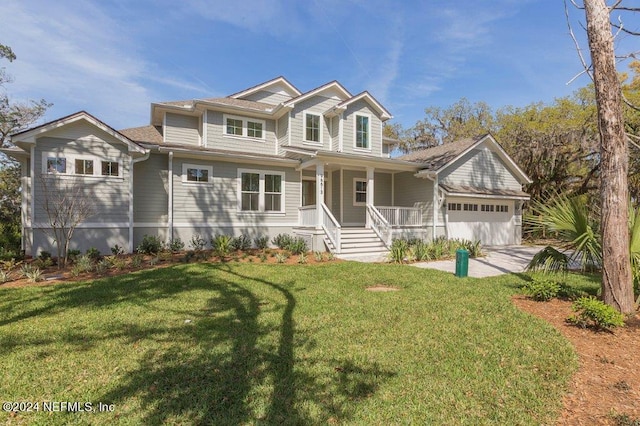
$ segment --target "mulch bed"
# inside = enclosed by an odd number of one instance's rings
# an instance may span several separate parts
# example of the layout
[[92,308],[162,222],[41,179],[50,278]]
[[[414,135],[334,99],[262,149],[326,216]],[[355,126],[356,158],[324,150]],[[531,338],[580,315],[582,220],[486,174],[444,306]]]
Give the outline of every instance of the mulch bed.
[[640,313],[627,321],[627,326],[610,332],[598,331],[574,326],[564,321],[572,314],[570,301],[554,299],[548,302],[537,302],[522,296],[516,296],[512,299],[517,307],[550,323],[572,343],[579,357],[580,366],[570,382],[568,391],[563,400],[564,409],[557,421],[557,425],[640,425]]

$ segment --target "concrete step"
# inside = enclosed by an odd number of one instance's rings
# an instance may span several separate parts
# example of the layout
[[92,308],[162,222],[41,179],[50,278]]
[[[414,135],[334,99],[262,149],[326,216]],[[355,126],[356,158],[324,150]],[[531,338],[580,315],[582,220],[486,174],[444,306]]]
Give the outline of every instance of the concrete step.
[[373,241],[359,241],[347,242],[343,240],[341,246],[344,250],[346,248],[371,247],[378,247],[382,249],[386,249],[385,245],[378,239],[379,240]]
[[374,253],[387,254],[388,252],[389,251],[383,248],[382,250],[380,247],[362,247],[346,248],[342,247],[341,254],[358,254],[360,253],[365,254],[363,253],[369,254]]

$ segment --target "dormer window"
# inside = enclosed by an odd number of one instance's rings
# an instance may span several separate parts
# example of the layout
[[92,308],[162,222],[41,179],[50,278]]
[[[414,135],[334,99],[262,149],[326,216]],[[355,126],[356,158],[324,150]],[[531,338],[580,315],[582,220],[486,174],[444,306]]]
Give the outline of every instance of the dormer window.
[[356,123],[355,132],[355,144],[356,148],[366,149],[370,149],[370,121],[369,116],[361,115],[356,115],[355,118]]
[[224,134],[228,136],[244,137],[254,139],[258,139],[265,140],[265,121],[257,119],[236,116],[224,115]]
[[317,143],[321,143],[321,129],[320,125],[321,121],[321,115],[305,112],[304,115],[304,127],[305,125],[304,140],[307,142]]

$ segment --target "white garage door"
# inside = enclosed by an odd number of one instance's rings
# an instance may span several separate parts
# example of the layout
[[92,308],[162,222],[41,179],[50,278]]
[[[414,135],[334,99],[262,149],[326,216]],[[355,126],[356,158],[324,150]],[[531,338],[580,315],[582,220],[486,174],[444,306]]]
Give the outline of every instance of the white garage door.
[[510,245],[516,243],[514,209],[514,204],[513,200],[473,199],[447,199],[448,230],[450,238],[458,238],[472,240],[480,240],[483,245]]

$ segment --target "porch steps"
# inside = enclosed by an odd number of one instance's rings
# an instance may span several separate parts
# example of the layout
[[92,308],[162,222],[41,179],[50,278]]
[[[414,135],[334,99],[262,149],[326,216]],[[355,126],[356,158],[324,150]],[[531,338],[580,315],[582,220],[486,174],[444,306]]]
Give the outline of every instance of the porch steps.
[[[341,250],[340,257],[365,256],[378,256],[383,257],[390,253],[384,244],[373,230],[365,228],[342,228],[341,233]],[[325,241],[331,250],[335,249],[329,241]]]

